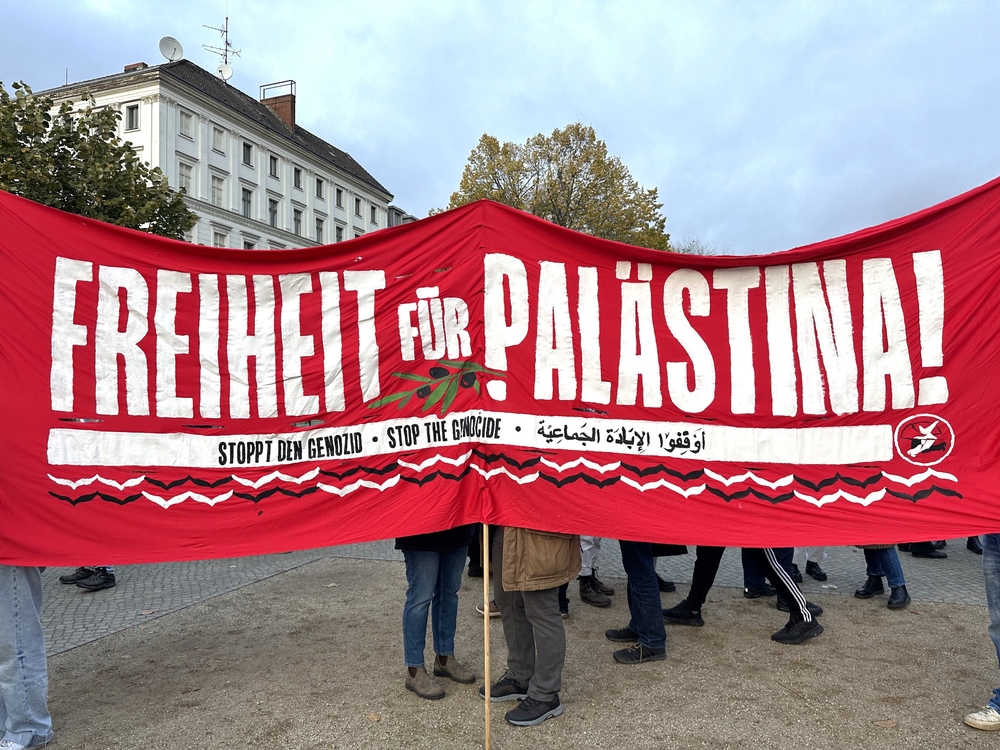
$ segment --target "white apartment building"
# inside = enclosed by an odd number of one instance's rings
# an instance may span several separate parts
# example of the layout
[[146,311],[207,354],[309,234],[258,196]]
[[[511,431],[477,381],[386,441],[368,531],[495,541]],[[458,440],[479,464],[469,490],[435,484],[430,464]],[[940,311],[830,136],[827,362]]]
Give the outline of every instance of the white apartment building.
[[295,84],[292,80],[261,87],[260,102],[185,59],[154,66],[138,63],[127,66],[122,73],[63,86],[43,92],[57,101],[78,100],[89,93],[99,107],[110,106],[121,110],[120,137],[129,140],[142,159],[165,174],[172,188],[186,190],[185,201],[199,218],[185,239],[199,244],[246,249],[278,249],[339,242],[414,219],[391,204],[392,195],[353,158],[295,123]]

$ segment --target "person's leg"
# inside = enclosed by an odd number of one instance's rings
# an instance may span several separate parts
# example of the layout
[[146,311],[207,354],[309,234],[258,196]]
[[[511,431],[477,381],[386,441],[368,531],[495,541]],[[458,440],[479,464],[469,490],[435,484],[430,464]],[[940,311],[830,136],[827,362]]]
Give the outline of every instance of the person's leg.
[[765,588],[765,582],[763,574],[760,569],[755,563],[754,556],[749,548],[743,548],[741,554],[744,578],[744,588],[752,592],[761,591]]
[[502,567],[504,528],[497,525],[493,539],[494,598],[501,613],[501,618],[507,649],[507,675],[521,685],[527,685],[535,673],[535,644],[532,626],[526,616],[522,592],[505,590],[502,583],[503,575]]
[[409,668],[422,668],[424,664],[424,656],[428,614],[438,579],[439,557],[437,552],[403,550],[408,585],[402,620],[405,664]]
[[895,588],[906,585],[903,572],[899,558],[894,546],[886,549],[878,550],[879,556],[879,567],[885,576],[890,587]]
[[565,661],[566,645],[564,626],[558,607],[557,588],[543,590],[522,592],[523,610],[533,632],[535,651],[534,672],[528,683],[528,697],[548,703],[554,701],[561,689],[561,675]]
[[580,577],[587,577],[593,574],[596,560],[600,550],[600,539],[592,536],[580,536],[581,558],[581,568],[579,574]]
[[0,731],[4,731],[2,739],[23,745],[41,744],[52,739],[52,722],[47,706],[47,669],[43,633],[40,620],[42,601],[41,568],[0,565]]
[[651,544],[642,542],[620,541],[623,566],[628,577],[628,600],[631,618],[629,627],[638,634],[638,643],[655,651],[664,649],[666,636],[662,613],[662,608],[652,553]]
[[691,610],[699,610],[704,603],[716,577],[725,548],[724,547],[704,546],[699,545],[696,550],[696,557],[690,590],[686,600]]
[[790,603],[790,618],[792,622],[804,621],[809,622],[813,619],[807,608],[805,598],[794,582],[789,574],[779,562],[773,550],[769,548],[759,549],[744,548],[744,552],[775,588],[778,596]]
[[458,606],[458,593],[461,583],[464,564],[467,554],[467,547],[463,546],[449,552],[439,553],[438,575],[432,602],[432,630],[435,653],[440,656],[449,656],[454,654],[454,643]]
[[868,549],[863,550],[866,563],[866,569],[867,575],[879,577],[885,575],[882,563],[884,557],[880,553],[886,550]]

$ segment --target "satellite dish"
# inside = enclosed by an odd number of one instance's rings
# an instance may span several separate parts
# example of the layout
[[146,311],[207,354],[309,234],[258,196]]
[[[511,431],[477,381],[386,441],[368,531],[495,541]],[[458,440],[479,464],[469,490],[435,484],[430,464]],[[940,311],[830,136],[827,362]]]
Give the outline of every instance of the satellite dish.
[[233,74],[233,70],[229,64],[223,63],[218,66],[217,70],[217,74],[222,80],[227,81],[231,78]]
[[183,57],[183,49],[181,43],[171,36],[164,36],[159,43],[159,51],[168,61],[173,62]]

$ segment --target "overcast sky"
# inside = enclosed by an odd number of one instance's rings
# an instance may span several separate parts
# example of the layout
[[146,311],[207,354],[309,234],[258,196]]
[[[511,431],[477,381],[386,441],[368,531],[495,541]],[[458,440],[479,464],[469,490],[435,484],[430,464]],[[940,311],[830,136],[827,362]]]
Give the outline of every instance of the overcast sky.
[[298,123],[348,152],[395,195],[395,203],[419,217],[447,203],[470,152],[484,131],[513,142],[578,121],[590,124],[644,187],[657,187],[673,238],[695,238],[731,253],[772,252],[836,236],[931,205],[1000,176],[1000,2],[655,2],[461,1],[379,2],[213,0],[154,2],[119,0],[5,2],[0,30],[0,81],[23,80],[38,90],[70,82],[116,73],[130,62],[162,63],[157,41],[166,34],[181,40],[187,58],[212,71],[220,61],[201,46],[219,43],[219,35],[202,25],[221,26],[228,11],[233,45],[242,51],[231,84],[256,97],[261,83],[296,79]]

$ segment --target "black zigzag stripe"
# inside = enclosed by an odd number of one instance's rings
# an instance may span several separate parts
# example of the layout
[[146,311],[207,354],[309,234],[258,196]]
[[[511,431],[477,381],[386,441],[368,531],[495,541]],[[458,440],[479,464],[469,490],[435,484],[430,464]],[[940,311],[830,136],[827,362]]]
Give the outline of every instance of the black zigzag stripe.
[[813,491],[818,491],[834,484],[839,481],[847,485],[864,488],[881,480],[883,476],[882,471],[863,480],[859,480],[849,477],[845,477],[838,472],[834,477],[821,480],[815,483],[797,476],[793,475],[794,480],[799,484]]
[[957,491],[932,485],[930,488],[918,491],[912,495],[887,489],[887,493],[895,497],[916,502],[930,496],[932,494],[937,493],[951,497],[961,498],[964,496]]
[[136,501],[144,496],[141,494],[131,495],[125,498],[119,498],[100,492],[96,492],[90,493],[73,498],[66,496],[60,495],[50,490],[49,494],[58,499],[69,503],[73,506],[90,501],[97,498],[120,505],[124,505]]
[[197,486],[202,487],[215,488],[226,484],[234,480],[229,476],[213,481],[197,478],[190,475],[182,479],[166,482],[145,476],[145,481],[164,490],[169,490],[186,483],[190,482]]
[[606,479],[600,480],[583,473],[579,473],[562,479],[544,474],[539,473],[539,477],[558,487],[564,486],[580,480],[592,485],[602,488],[615,484],[621,481],[621,477],[611,477]]
[[472,454],[484,460],[487,464],[501,461],[517,468],[522,469],[535,466],[541,461],[541,457],[534,457],[527,459],[522,463],[501,453],[496,455],[492,453],[488,454],[474,449]]
[[428,482],[439,477],[443,479],[454,481],[458,481],[465,477],[472,470],[471,466],[467,466],[463,471],[458,474],[451,474],[441,471],[436,471],[423,477],[414,477],[400,476],[401,480],[418,486],[422,486]]
[[350,477],[360,472],[364,472],[370,474],[375,474],[381,476],[398,468],[399,464],[394,461],[380,469],[372,467],[363,466],[357,466],[340,473],[324,470],[320,470],[319,474],[334,478],[339,480]]
[[258,502],[277,493],[286,496],[296,498],[300,498],[318,491],[319,487],[315,486],[305,488],[300,491],[293,491],[280,486],[271,488],[257,495],[233,492],[233,496],[241,499],[248,500],[256,504]]
[[641,477],[662,473],[667,474],[685,482],[699,479],[705,475],[704,469],[696,470],[685,474],[669,468],[661,464],[643,469],[622,462],[621,467],[630,471]]
[[762,500],[776,504],[790,500],[795,497],[794,493],[786,493],[773,497],[765,494],[753,488],[747,488],[743,490],[732,494],[729,494],[719,489],[709,486],[705,489],[727,502],[737,499],[741,499],[750,495]]

